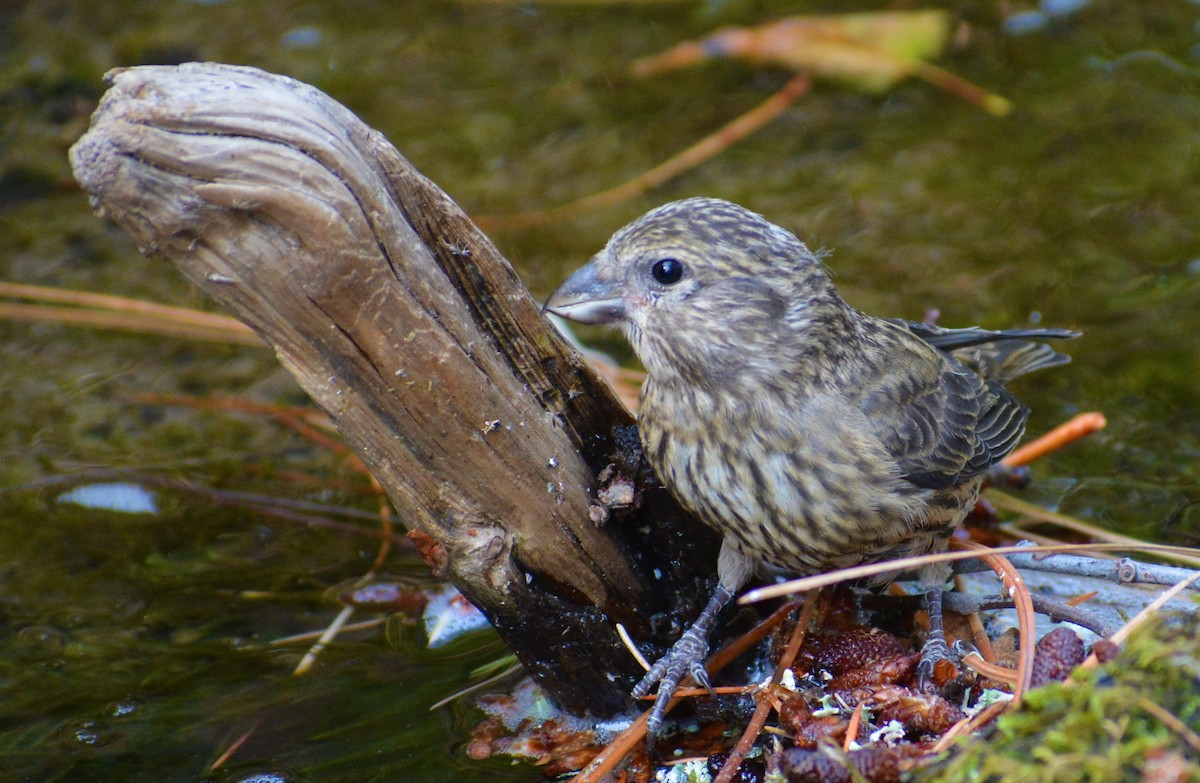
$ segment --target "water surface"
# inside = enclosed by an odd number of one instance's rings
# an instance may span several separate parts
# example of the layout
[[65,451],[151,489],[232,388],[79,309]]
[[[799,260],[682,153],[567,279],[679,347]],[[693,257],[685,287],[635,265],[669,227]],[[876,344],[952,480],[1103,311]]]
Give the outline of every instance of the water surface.
[[[368,571],[378,540],[276,514],[225,494],[236,491],[370,512],[376,507],[364,481],[335,456],[261,416],[147,404],[134,394],[223,394],[282,405],[304,400],[267,351],[27,323],[0,322],[0,769],[16,780],[197,780],[242,734],[250,737],[212,779],[235,780],[255,772],[313,781],[532,779],[531,768],[468,762],[462,752],[473,716],[464,708],[427,712],[430,704],[463,684],[470,670],[503,652],[487,633],[429,652],[417,627],[401,623],[345,637],[310,677],[290,676],[303,648],[268,649],[270,640],[325,626],[339,608],[330,590]],[[1015,101],[1016,112],[1000,120],[918,81],[876,97],[824,84],[747,142],[645,197],[565,223],[494,235],[537,296],[543,296],[626,221],[664,200],[706,194],[740,201],[833,253],[828,261],[846,298],[869,312],[918,318],[936,308],[944,325],[1055,325],[1081,329],[1072,365],[1021,381],[1015,390],[1034,408],[1030,431],[1038,432],[1081,410],[1102,409],[1110,419],[1108,432],[1039,464],[1033,498],[1121,532],[1182,544],[1200,543],[1200,410],[1195,389],[1200,362],[1200,36],[1196,3],[1096,3],[1021,35],[1006,26],[997,3],[954,3],[958,42],[940,64]],[[0,279],[211,306],[166,263],[143,258],[119,231],[94,217],[70,179],[65,150],[84,130],[108,68],[209,59],[255,65],[315,84],[358,112],[473,214],[501,214],[551,206],[618,184],[652,166],[763,100],[789,78],[782,70],[722,62],[641,82],[627,76],[628,62],[723,25],[760,23],[783,13],[864,9],[866,4],[755,2],[604,4],[199,2],[95,3],[64,0],[0,8]],[[76,476],[144,487],[157,510],[123,511],[59,501]],[[388,562],[390,575],[420,585],[426,572],[414,555],[401,551]],[[616,338],[599,336],[604,347],[627,356]]]

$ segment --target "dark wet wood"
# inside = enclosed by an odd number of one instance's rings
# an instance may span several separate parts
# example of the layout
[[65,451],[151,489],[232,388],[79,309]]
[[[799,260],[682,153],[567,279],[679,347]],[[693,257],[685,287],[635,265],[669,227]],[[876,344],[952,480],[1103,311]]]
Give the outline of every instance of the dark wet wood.
[[654,499],[655,519],[644,512],[598,529],[587,515],[596,475],[613,453],[612,428],[631,420],[613,394],[547,322],[507,261],[448,196],[416,171],[384,138],[315,87],[253,69],[215,63],[116,70],[90,130],[71,151],[76,175],[98,211],[124,228],[147,254],[167,259],[263,338],[385,486],[403,522],[444,558],[444,574],[487,614],[522,661],[567,709],[608,713],[625,705],[634,666],[611,632],[612,619],[646,633],[650,617],[677,604],[714,563],[707,544],[697,546],[687,560],[659,545],[689,525],[663,496]]

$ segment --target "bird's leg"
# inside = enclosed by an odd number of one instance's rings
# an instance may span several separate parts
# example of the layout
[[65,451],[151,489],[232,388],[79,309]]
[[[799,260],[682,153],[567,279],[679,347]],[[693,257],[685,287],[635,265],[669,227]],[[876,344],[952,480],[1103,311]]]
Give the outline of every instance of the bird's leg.
[[942,603],[943,591],[948,574],[948,568],[944,564],[937,566],[932,566],[921,571],[921,583],[925,591],[924,597],[929,617],[929,630],[921,651],[921,659],[918,669],[918,688],[923,691],[931,687],[936,664],[941,661],[953,659],[950,650],[946,642],[944,633]]
[[663,657],[656,662],[632,691],[633,698],[645,697],[657,683],[658,687],[655,702],[647,722],[647,747],[652,749],[659,732],[666,709],[682,678],[689,673],[701,687],[712,690],[704,664],[709,648],[709,637],[719,614],[751,576],[755,562],[744,555],[727,539],[723,542],[718,561],[718,583],[713,594],[698,617]]
[[711,688],[704,664],[708,651],[708,638],[718,614],[735,594],[726,585],[718,583],[716,589],[698,618],[683,634],[663,657],[656,662],[632,691],[633,698],[641,698],[648,694],[657,682],[658,687],[656,699],[647,722],[647,746],[652,749],[660,729],[667,706],[684,675],[691,674],[698,684],[706,688]]

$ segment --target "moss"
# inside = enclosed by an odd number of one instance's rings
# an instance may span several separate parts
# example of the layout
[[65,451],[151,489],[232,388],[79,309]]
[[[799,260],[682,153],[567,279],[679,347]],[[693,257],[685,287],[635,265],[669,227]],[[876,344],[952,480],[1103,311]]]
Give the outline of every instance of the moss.
[[[1056,683],[1032,691],[1021,708],[1001,718],[992,731],[966,741],[953,759],[923,778],[940,781],[1094,781],[1104,783],[1158,779],[1200,781],[1200,754],[1180,734],[1153,713],[1166,710],[1194,732],[1200,725],[1200,646],[1196,642],[1200,619],[1195,613],[1141,630],[1126,645],[1118,657],[1095,670],[1074,672],[1072,684]],[[1161,764],[1179,773],[1156,778],[1150,767]]]

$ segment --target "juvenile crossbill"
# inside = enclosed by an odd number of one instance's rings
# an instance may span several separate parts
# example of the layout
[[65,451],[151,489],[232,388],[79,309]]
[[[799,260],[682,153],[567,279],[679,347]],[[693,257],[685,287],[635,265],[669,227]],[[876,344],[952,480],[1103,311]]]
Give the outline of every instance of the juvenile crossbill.
[[[974,505],[986,471],[1012,450],[1023,433],[1028,410],[1001,384],[1029,371],[1069,361],[1045,345],[1027,339],[1073,337],[1067,330],[948,329],[867,315],[848,305],[836,291],[819,257],[789,232],[732,202],[696,197],[661,206],[621,229],[588,264],[572,274],[550,298],[545,308],[573,321],[619,325],[648,372],[640,394],[638,425],[646,460],[679,503],[723,536],[716,591],[697,620],[633,691],[640,698],[658,684],[658,696],[650,724],[651,737],[658,731],[667,702],[685,673],[707,687],[703,662],[715,617],[763,562],[803,575],[946,549],[953,530]],[[947,653],[941,626],[941,593],[950,569],[931,565],[920,572],[934,625],[922,654],[926,665]]]

